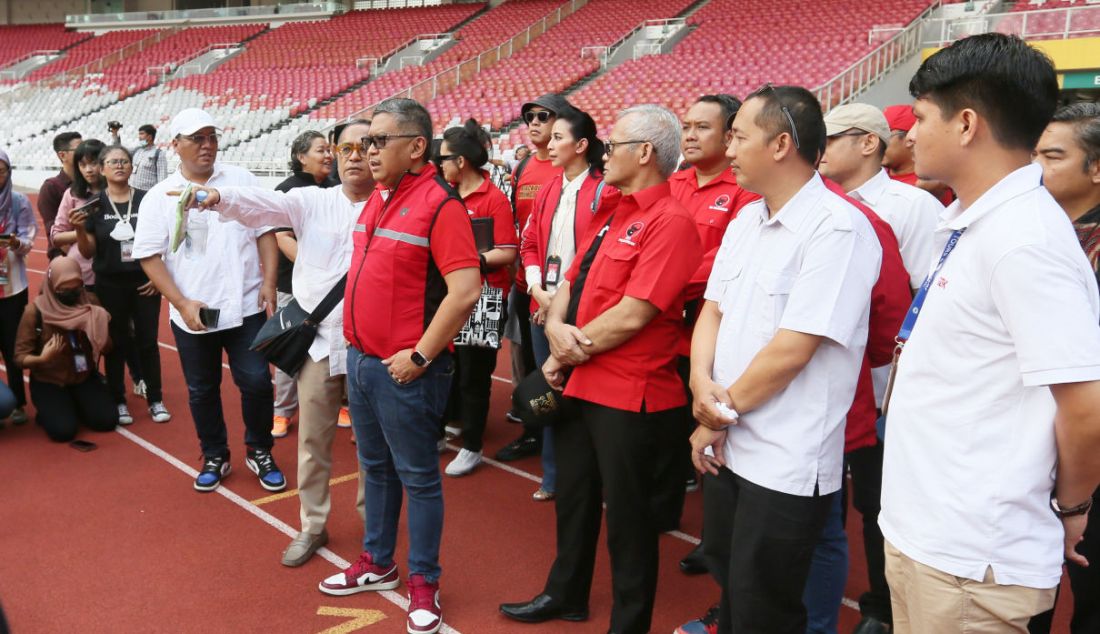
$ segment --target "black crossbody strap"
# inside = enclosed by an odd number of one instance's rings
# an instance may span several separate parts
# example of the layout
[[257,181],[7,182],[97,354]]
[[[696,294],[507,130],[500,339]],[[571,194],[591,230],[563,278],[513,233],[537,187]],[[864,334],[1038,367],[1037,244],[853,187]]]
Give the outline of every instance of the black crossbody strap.
[[326,295],[314,310],[310,314],[305,321],[308,323],[316,325],[325,319],[333,309],[344,297],[347,278],[347,273],[345,273]]
[[614,216],[613,213],[596,236],[584,255],[580,263],[577,276],[570,288],[570,298],[564,323],[575,325],[582,293],[587,279],[588,273],[603,241],[610,228]]

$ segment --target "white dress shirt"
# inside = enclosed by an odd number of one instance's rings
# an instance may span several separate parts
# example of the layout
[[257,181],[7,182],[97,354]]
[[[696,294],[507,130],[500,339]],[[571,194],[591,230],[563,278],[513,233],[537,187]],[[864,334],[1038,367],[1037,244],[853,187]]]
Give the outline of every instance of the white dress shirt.
[[939,217],[945,208],[933,195],[924,190],[890,178],[885,169],[881,169],[876,175],[848,194],[871,207],[880,217],[890,225],[898,241],[904,265],[910,276],[910,288],[918,288],[927,274],[933,254],[932,249],[933,234]]
[[912,334],[901,356],[887,422],[880,526],[885,537],[907,557],[951,575],[980,581],[991,566],[996,583],[1044,589],[1058,585],[1062,573],[1063,527],[1048,505],[1054,482],[1057,455],[1054,430],[1055,404],[1048,385],[1100,379],[1100,304],[1095,276],[1079,245],[1070,221],[1041,183],[1041,167],[1031,164],[1008,175],[964,211],[957,201],[945,210],[935,234],[934,252],[937,262],[949,237],[955,229],[966,229],[932,284]]
[[[558,256],[561,260],[558,276],[558,283],[548,290],[548,295],[556,295],[557,289],[576,256],[575,229],[577,198],[582,186],[590,173],[587,168],[571,181],[562,173],[562,187],[559,201],[552,218],[547,250],[547,257]],[[541,269],[545,262],[538,265],[530,265],[525,268],[525,275],[529,289],[541,287],[543,274]]]
[[[322,189],[315,187],[296,188],[286,193],[255,187],[225,187],[219,189],[221,200],[215,209],[224,217],[250,227],[277,226],[291,226],[299,244],[292,274],[293,295],[303,310],[312,311],[349,269],[353,250],[352,232],[365,203],[350,201],[341,187]],[[345,375],[347,345],[343,335],[343,303],[342,299],[321,323],[309,351],[312,361],[319,362],[328,356],[331,376]]]
[[[197,231],[189,244],[183,244],[174,252],[169,251],[170,241],[175,232],[178,197],[166,195],[170,191],[182,191],[188,182],[178,170],[147,192],[140,207],[132,256],[137,259],[161,255],[170,274],[184,296],[204,303],[211,308],[220,310],[218,326],[199,332],[188,329],[175,306],[170,306],[170,321],[181,329],[193,335],[239,327],[244,318],[260,312],[259,293],[263,281],[256,239],[270,228],[250,229],[236,223],[219,222],[217,215],[190,210],[188,222],[204,223],[206,231],[205,244],[200,246]],[[258,180],[248,171],[235,166],[215,164],[213,173],[205,185],[214,188],[230,185],[259,185]]]
[[867,341],[871,291],[878,277],[882,250],[870,223],[858,209],[827,189],[817,173],[773,218],[762,199],[745,206],[726,231],[708,282],[705,299],[717,302],[721,314],[712,379],[727,388],[737,380],[760,350],[782,329],[825,337],[809,363],[786,388],[756,409],[742,414],[737,425],[729,427],[724,452],[726,464],[735,474],[766,488],[794,495],[830,494],[841,486],[845,418],[852,403]]

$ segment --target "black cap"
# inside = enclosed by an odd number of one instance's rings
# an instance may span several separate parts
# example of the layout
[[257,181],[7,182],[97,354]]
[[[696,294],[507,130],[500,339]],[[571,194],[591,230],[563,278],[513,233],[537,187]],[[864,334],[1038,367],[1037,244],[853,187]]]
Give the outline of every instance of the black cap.
[[557,94],[549,93],[539,97],[533,101],[524,103],[521,109],[521,116],[525,115],[527,111],[536,106],[544,108],[557,116],[566,110],[574,108],[565,98]]

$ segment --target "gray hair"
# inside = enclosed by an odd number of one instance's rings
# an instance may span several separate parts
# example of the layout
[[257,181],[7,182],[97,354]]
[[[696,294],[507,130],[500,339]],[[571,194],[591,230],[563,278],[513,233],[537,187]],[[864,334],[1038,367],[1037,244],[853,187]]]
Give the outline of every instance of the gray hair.
[[298,156],[309,152],[314,139],[320,138],[325,141],[325,137],[321,132],[310,130],[302,133],[297,136],[292,143],[290,150],[289,168],[294,172],[301,172],[304,166]]
[[623,119],[630,115],[637,115],[626,127],[626,134],[630,140],[643,140],[652,144],[657,160],[657,166],[661,175],[666,178],[674,172],[679,162],[681,138],[681,125],[679,119],[670,109],[654,104],[645,104],[628,108],[620,112],[618,119]]
[[433,128],[430,115],[423,105],[414,100],[406,98],[393,98],[384,101],[375,108],[373,112],[374,117],[382,113],[386,113],[392,115],[402,127],[407,127],[409,133],[413,133],[423,137],[430,142],[433,137]]
[[1100,104],[1087,102],[1081,102],[1062,107],[1055,112],[1052,122],[1072,123],[1075,134],[1075,140],[1087,157],[1083,169],[1087,171],[1090,165],[1100,159]]

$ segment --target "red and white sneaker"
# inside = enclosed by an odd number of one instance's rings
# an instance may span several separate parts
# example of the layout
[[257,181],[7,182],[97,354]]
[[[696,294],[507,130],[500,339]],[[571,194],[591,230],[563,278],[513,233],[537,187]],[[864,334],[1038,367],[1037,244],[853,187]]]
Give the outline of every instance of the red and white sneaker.
[[344,571],[325,579],[318,584],[318,589],[325,594],[336,596],[344,596],[366,591],[378,591],[395,589],[399,584],[398,570],[395,563],[386,568],[374,564],[371,555],[367,552],[363,552],[357,561]]
[[409,598],[410,602],[408,610],[407,623],[407,634],[435,634],[440,630],[442,623],[442,615],[439,600],[439,584],[428,582],[422,575],[411,575],[408,582]]

